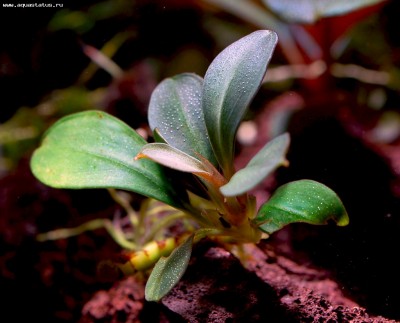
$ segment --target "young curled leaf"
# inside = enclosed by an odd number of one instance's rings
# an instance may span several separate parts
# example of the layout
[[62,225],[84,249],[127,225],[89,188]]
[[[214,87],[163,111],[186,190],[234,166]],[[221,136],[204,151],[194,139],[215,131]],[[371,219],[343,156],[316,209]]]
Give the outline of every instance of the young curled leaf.
[[162,257],[156,264],[150,275],[145,288],[145,299],[148,301],[158,301],[170,291],[179,281],[183,275],[188,265],[190,258],[193,244],[194,234],[192,234],[166,258]]
[[275,138],[266,144],[250,161],[245,168],[242,169],[235,173],[228,183],[220,188],[221,191],[224,196],[237,196],[246,192],[254,188],[276,169],[280,166],[287,163],[285,156],[289,147],[290,139],[289,134],[285,133]]
[[150,159],[164,166],[180,171],[194,174],[212,184],[218,187],[226,183],[225,179],[221,176],[211,163],[199,154],[199,159],[195,158],[176,148],[164,143],[151,143],[144,146],[134,159],[136,160],[146,158]]
[[198,174],[207,174],[208,172],[205,165],[199,160],[187,154],[182,151],[167,144],[161,143],[150,143],[143,146],[140,152],[136,155],[135,160],[146,158],[150,159],[162,165],[179,171]]
[[340,199],[333,190],[318,182],[310,180],[300,180],[285,184],[277,189],[269,200],[260,209],[254,223],[263,231],[270,234],[280,229],[288,224],[296,222],[303,222],[318,225],[326,224],[329,220],[333,220],[340,226],[344,226],[348,224],[349,220],[346,210]]

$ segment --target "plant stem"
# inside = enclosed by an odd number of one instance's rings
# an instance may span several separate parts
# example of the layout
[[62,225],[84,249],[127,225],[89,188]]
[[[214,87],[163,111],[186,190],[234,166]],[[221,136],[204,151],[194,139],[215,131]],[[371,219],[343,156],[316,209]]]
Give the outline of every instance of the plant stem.
[[64,228],[51,231],[44,233],[38,234],[36,238],[39,241],[43,242],[43,241],[64,239],[79,235],[87,231],[91,231],[96,230],[104,227],[107,231],[116,242],[117,243],[124,248],[131,250],[135,250],[136,246],[135,244],[127,240],[121,230],[116,228],[112,222],[108,219],[95,219],[84,223],[76,227],[72,228]]
[[181,211],[177,211],[175,212],[170,215],[162,217],[157,223],[157,224],[152,227],[150,231],[147,235],[145,239],[146,242],[150,242],[150,241],[154,240],[155,236],[163,229],[167,228],[170,224],[178,219],[181,219],[187,217],[188,215]]
[[122,206],[127,213],[131,221],[133,226],[137,226],[139,222],[139,218],[137,213],[132,207],[130,204],[129,200],[125,197],[123,196],[114,189],[108,189],[108,191],[111,196],[115,202]]

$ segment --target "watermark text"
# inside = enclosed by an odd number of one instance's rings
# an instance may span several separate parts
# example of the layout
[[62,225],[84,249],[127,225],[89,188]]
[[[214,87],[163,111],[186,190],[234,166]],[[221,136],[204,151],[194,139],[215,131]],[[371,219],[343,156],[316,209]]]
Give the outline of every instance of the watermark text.
[[3,3],[2,6],[4,8],[63,8],[64,5],[61,3],[19,3],[15,4],[9,3]]

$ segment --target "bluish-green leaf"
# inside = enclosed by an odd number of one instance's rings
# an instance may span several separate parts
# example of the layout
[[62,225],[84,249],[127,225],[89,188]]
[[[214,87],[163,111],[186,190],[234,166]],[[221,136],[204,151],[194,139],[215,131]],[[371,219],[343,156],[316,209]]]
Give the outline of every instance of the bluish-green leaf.
[[260,30],[244,37],[224,49],[209,66],[204,79],[203,98],[203,108],[206,126],[215,155],[225,174],[228,178],[233,175],[234,139],[240,122],[244,116],[248,106],[258,90],[277,42],[277,36],[275,32],[266,30]]
[[156,264],[146,284],[145,291],[145,297],[147,301],[158,301],[170,291],[179,281],[183,275],[188,265],[190,259],[192,248],[194,235],[191,235],[167,257],[162,257]]
[[285,156],[289,147],[290,139],[289,134],[285,133],[275,138],[266,144],[250,161],[245,168],[242,169],[235,173],[228,183],[220,188],[221,191],[224,196],[236,196],[244,193],[254,188],[260,183],[269,175],[280,166],[284,165],[287,162]]
[[315,22],[320,18],[345,14],[352,11],[384,1],[382,0],[263,0],[266,5],[272,10],[287,20],[293,22],[310,24]]
[[261,207],[254,223],[259,226],[262,231],[270,234],[280,229],[289,223],[302,222],[319,225],[326,224],[329,220],[333,220],[340,226],[344,226],[348,224],[349,220],[346,210],[340,199],[335,192],[326,186],[318,182],[310,180],[299,180],[283,185],[276,190],[270,199]]
[[196,157],[196,153],[203,156],[215,165],[216,161],[214,154],[212,150],[205,125],[201,99],[203,83],[203,79],[195,74],[185,73],[163,80],[153,92],[151,98],[149,106],[148,117],[150,126],[153,131],[157,128],[161,136],[172,146],[192,156]]
[[164,177],[161,166],[149,160],[134,161],[134,157],[147,142],[126,124],[114,117],[101,111],[88,111],[70,115],[61,119],[52,126],[47,132],[40,147],[35,152],[31,160],[31,168],[35,176],[44,183],[50,186],[58,188],[115,188],[133,191],[159,200],[173,206],[180,206],[179,200],[176,196],[169,182]]

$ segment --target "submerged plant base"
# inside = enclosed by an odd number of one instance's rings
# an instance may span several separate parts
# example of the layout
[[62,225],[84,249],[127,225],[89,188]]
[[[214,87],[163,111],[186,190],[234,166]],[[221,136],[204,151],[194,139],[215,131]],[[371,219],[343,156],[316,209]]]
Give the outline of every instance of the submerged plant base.
[[[396,321],[372,315],[353,301],[344,296],[338,284],[330,277],[328,272],[298,264],[271,250],[266,252],[253,245],[247,245],[246,250],[249,257],[246,263],[246,268],[230,253],[216,245],[200,244],[195,249],[191,264],[183,278],[171,292],[162,299],[161,303],[146,303],[136,316],[143,321],[151,319],[158,322],[266,322],[272,320],[276,322],[369,322],[392,323]],[[132,297],[128,298],[125,306],[118,302],[132,283],[132,277],[116,284],[107,292],[103,291],[94,296],[84,308],[93,310],[84,312],[82,322],[102,322],[106,319],[115,322],[137,322],[134,320],[124,320],[131,315],[132,307],[127,303],[132,302]],[[95,309],[104,303],[104,297],[100,298],[106,292],[108,296],[108,311],[101,317],[94,317]],[[112,306],[113,302],[112,296],[119,307],[119,310]],[[120,321],[118,317],[125,318]]]
[[[399,318],[399,311],[394,309],[390,317],[388,309],[396,307],[395,303],[387,305],[377,302],[378,297],[384,303],[384,295],[395,298],[395,287],[398,275],[388,270],[386,261],[377,259],[372,250],[368,250],[368,255],[375,258],[371,268],[366,268],[358,256],[365,246],[354,244],[351,254],[355,267],[367,272],[362,281],[355,281],[351,275],[343,282],[354,286],[359,298],[370,300],[363,308],[343,297],[339,286],[329,273],[349,261],[345,257],[337,258],[334,265],[319,265],[327,270],[315,270],[297,263],[317,263],[310,260],[310,255],[315,253],[316,243],[310,243],[296,254],[289,248],[293,239],[288,229],[278,232],[281,242],[275,234],[262,245],[270,246],[265,255],[247,250],[249,255],[254,259],[248,262],[253,272],[246,270],[237,259],[222,249],[199,244],[194,249],[192,260],[182,280],[161,303],[143,301],[144,284],[129,278],[111,283],[102,283],[96,276],[96,266],[102,260],[116,254],[121,249],[109,236],[105,230],[97,230],[67,239],[39,243],[28,229],[35,228],[37,232],[42,232],[49,228],[64,227],[71,224],[68,214],[74,214],[76,208],[82,211],[72,219],[76,224],[96,213],[96,218],[112,213],[115,208],[107,192],[54,190],[38,184],[29,172],[26,166],[21,165],[17,172],[1,180],[0,191],[5,198],[0,201],[0,205],[6,211],[1,219],[1,260],[2,268],[0,279],[3,287],[2,322],[20,322],[35,320],[59,323],[70,322],[137,322],[138,316],[144,322],[189,322],[185,317],[198,317],[199,321],[220,322],[230,317],[259,315],[263,319],[265,314],[264,307],[271,310],[277,318],[273,322],[286,322],[281,317],[298,318],[297,322],[313,322],[313,317],[321,317],[321,321],[325,323],[328,312],[344,319],[331,322],[345,322],[348,317],[355,317],[350,322],[396,322],[388,318]],[[385,282],[379,289],[366,290],[361,283],[371,285],[372,281],[368,277],[371,270],[378,274],[376,282]],[[330,242],[333,237],[318,227],[310,226],[315,229],[309,235],[315,237],[318,233]],[[348,250],[348,245],[335,244],[338,254]],[[90,204],[97,209],[88,209],[88,201],[102,201],[103,205]],[[371,235],[370,240],[382,246],[384,242]],[[304,225],[300,231],[303,245],[305,240]],[[395,232],[386,230],[379,233],[389,236]],[[358,234],[353,226],[348,234]],[[395,268],[393,256],[388,264]],[[248,305],[239,302],[244,299],[250,300]],[[343,234],[338,234],[335,240],[343,239]],[[391,246],[390,252],[394,256],[396,249]],[[246,287],[246,293],[239,293],[242,287]],[[25,186],[18,185],[24,180]],[[374,317],[378,313],[384,317]],[[256,303],[264,305],[261,309]],[[26,204],[21,206],[22,199]],[[373,301],[375,308],[370,307]],[[296,263],[288,259],[296,259]],[[179,299],[183,295],[188,298]]]

